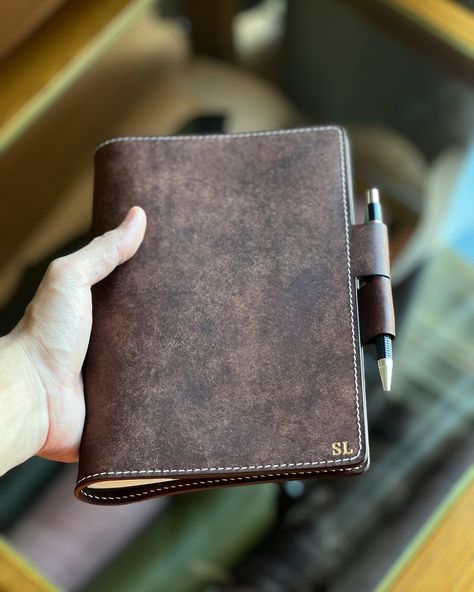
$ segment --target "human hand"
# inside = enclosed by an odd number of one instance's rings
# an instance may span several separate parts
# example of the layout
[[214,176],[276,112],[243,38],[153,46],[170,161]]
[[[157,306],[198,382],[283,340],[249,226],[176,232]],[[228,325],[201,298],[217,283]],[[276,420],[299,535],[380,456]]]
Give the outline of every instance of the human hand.
[[92,313],[91,286],[109,275],[116,267],[133,256],[142,242],[146,226],[146,214],[140,207],[133,207],[120,226],[96,238],[83,248],[69,255],[56,259],[50,264],[32,301],[28,306],[22,319],[10,334],[0,339],[0,370],[3,376],[0,382],[0,427],[2,450],[0,454],[0,475],[2,466],[8,469],[34,454],[58,461],[68,462],[77,461],[85,414],[83,386],[81,371],[88,345],[92,326]]

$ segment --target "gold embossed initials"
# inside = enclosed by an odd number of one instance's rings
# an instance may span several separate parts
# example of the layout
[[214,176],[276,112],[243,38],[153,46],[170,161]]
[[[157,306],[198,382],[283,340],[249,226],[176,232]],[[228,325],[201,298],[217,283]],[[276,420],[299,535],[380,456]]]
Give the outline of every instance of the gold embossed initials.
[[340,442],[334,442],[332,445],[332,452],[333,456],[349,455],[354,453],[352,452],[354,452],[347,441],[344,441]]

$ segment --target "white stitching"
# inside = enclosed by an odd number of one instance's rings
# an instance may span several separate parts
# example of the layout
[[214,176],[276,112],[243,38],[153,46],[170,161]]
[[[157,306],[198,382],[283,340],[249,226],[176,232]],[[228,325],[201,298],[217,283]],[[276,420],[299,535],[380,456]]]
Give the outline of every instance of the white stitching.
[[91,474],[78,480],[76,485],[87,479],[92,478],[109,475],[129,475],[152,474],[185,473],[208,472],[223,471],[246,470],[252,470],[269,469],[288,467],[310,466],[345,462],[356,459],[360,455],[360,451],[358,454],[352,457],[337,459],[332,459],[320,461],[296,462],[260,465],[216,467],[206,467],[187,469],[156,469],[136,470],[114,471],[107,471]]
[[[358,451],[356,455],[344,458],[318,461],[298,462],[229,467],[205,467],[189,469],[159,469],[112,471],[105,471],[87,475],[76,482],[76,486],[85,480],[106,475],[122,475],[145,474],[192,473],[221,471],[270,469],[288,467],[311,466],[352,461],[358,458],[362,451],[362,440],[359,399],[357,357],[355,334],[351,268],[347,185],[346,184],[346,166],[343,134],[340,128],[333,126],[319,126],[314,127],[258,132],[248,132],[232,134],[173,136],[133,136],[114,138],[105,141],[97,146],[96,151],[109,144],[127,141],[141,142],[187,140],[223,140],[274,135],[286,135],[319,131],[335,131],[338,136],[341,165],[341,181],[342,187],[348,275],[348,288],[350,309],[355,389],[356,395],[356,413],[358,436]],[[348,469],[334,469],[335,470],[350,470]]]
[[336,131],[341,139],[341,130],[335,126],[327,125],[329,126],[317,126],[283,130],[245,132],[226,134],[181,135],[171,136],[127,136],[112,138],[104,141],[97,145],[95,150],[96,154],[102,148],[108,145],[123,142],[144,142],[167,141],[206,140],[226,140],[238,138],[246,138],[267,136],[288,135],[299,133],[305,133],[317,131]]
[[300,476],[304,474],[311,475],[321,473],[332,473],[337,471],[341,472],[352,471],[362,468],[364,465],[362,464],[355,467],[337,468],[330,470],[324,470],[324,469],[312,471],[291,472],[273,473],[249,476],[233,477],[214,479],[208,479],[186,483],[164,486],[142,492],[120,496],[98,496],[90,494],[85,490],[81,490],[80,494],[93,499],[102,500],[113,500],[128,499],[150,495],[164,491],[201,485],[209,485],[215,483],[237,481],[252,480],[256,481],[270,477],[291,476]]
[[355,458],[359,455],[362,447],[362,441],[359,402],[359,393],[357,375],[358,371],[357,366],[356,343],[355,338],[354,316],[352,286],[352,277],[350,251],[349,226],[348,203],[346,180],[346,171],[345,152],[343,149],[343,139],[340,130],[338,130],[342,174],[343,200],[346,241],[346,248],[348,271],[348,285],[350,309],[351,328],[353,348],[354,377],[356,393],[356,414],[358,433],[358,440],[359,450],[358,454]]

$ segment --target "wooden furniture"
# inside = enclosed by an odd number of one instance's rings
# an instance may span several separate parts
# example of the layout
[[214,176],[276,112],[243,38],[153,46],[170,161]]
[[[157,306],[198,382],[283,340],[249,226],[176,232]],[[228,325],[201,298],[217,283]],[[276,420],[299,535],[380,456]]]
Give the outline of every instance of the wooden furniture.
[[151,0],[69,0],[34,34],[0,64],[0,86],[2,90],[0,97],[0,152],[4,150],[39,118],[42,113],[63,93],[132,20]]
[[17,553],[4,540],[0,539],[0,590],[4,590],[10,592],[54,592],[58,590],[49,583],[28,563]]
[[17,47],[30,35],[46,21],[51,15],[65,0],[3,0],[0,4],[0,59],[2,59]]
[[442,590],[452,592],[471,592],[474,588],[474,564],[473,560],[474,538],[472,526],[474,522],[474,467],[471,467],[443,504],[418,535],[375,592],[414,592]]

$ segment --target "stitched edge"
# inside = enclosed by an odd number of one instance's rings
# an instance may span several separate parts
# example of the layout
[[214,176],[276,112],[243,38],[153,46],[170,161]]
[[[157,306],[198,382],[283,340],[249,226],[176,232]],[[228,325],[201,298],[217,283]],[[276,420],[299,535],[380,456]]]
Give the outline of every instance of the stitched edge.
[[[357,354],[355,334],[350,247],[348,199],[346,178],[347,174],[347,166],[344,147],[344,135],[341,129],[336,126],[329,125],[281,130],[227,134],[192,135],[174,136],[128,136],[113,138],[100,143],[96,149],[96,153],[102,148],[110,144],[122,142],[144,142],[194,140],[223,140],[278,135],[287,135],[323,131],[335,131],[338,137],[341,172],[341,183],[343,198],[343,209],[345,230],[348,282],[348,290],[350,310],[355,392],[357,430],[358,434],[358,452],[354,456],[338,459],[331,459],[319,461],[297,462],[248,466],[226,467],[205,467],[189,469],[157,469],[113,471],[105,471],[87,475],[76,482],[76,486],[86,480],[100,476],[113,475],[188,473],[219,471],[272,469],[276,468],[333,464],[352,461],[360,457],[362,450],[362,439],[358,382]],[[332,469],[341,471],[353,469],[346,468],[342,469]]]
[[353,471],[361,468],[365,465],[362,464],[355,467],[338,468],[323,470],[293,472],[271,473],[263,474],[259,475],[211,479],[180,484],[158,487],[153,489],[138,493],[119,496],[98,496],[88,493],[85,489],[80,490],[80,494],[92,499],[112,501],[110,500],[131,499],[137,497],[144,497],[158,493],[162,491],[177,489],[201,485],[209,485],[215,483],[222,483],[236,481],[256,481],[270,477],[291,476],[300,476],[304,474],[312,475],[314,474]]
[[340,139],[342,134],[341,129],[333,125],[317,126],[295,128],[286,130],[276,130],[264,131],[244,132],[224,134],[184,135],[170,136],[124,136],[112,138],[104,141],[100,143],[96,146],[95,153],[107,145],[124,142],[144,142],[167,141],[176,141],[197,140],[201,141],[212,140],[227,140],[237,138],[245,138],[267,136],[292,135],[299,133],[307,133],[317,131],[336,131]]

